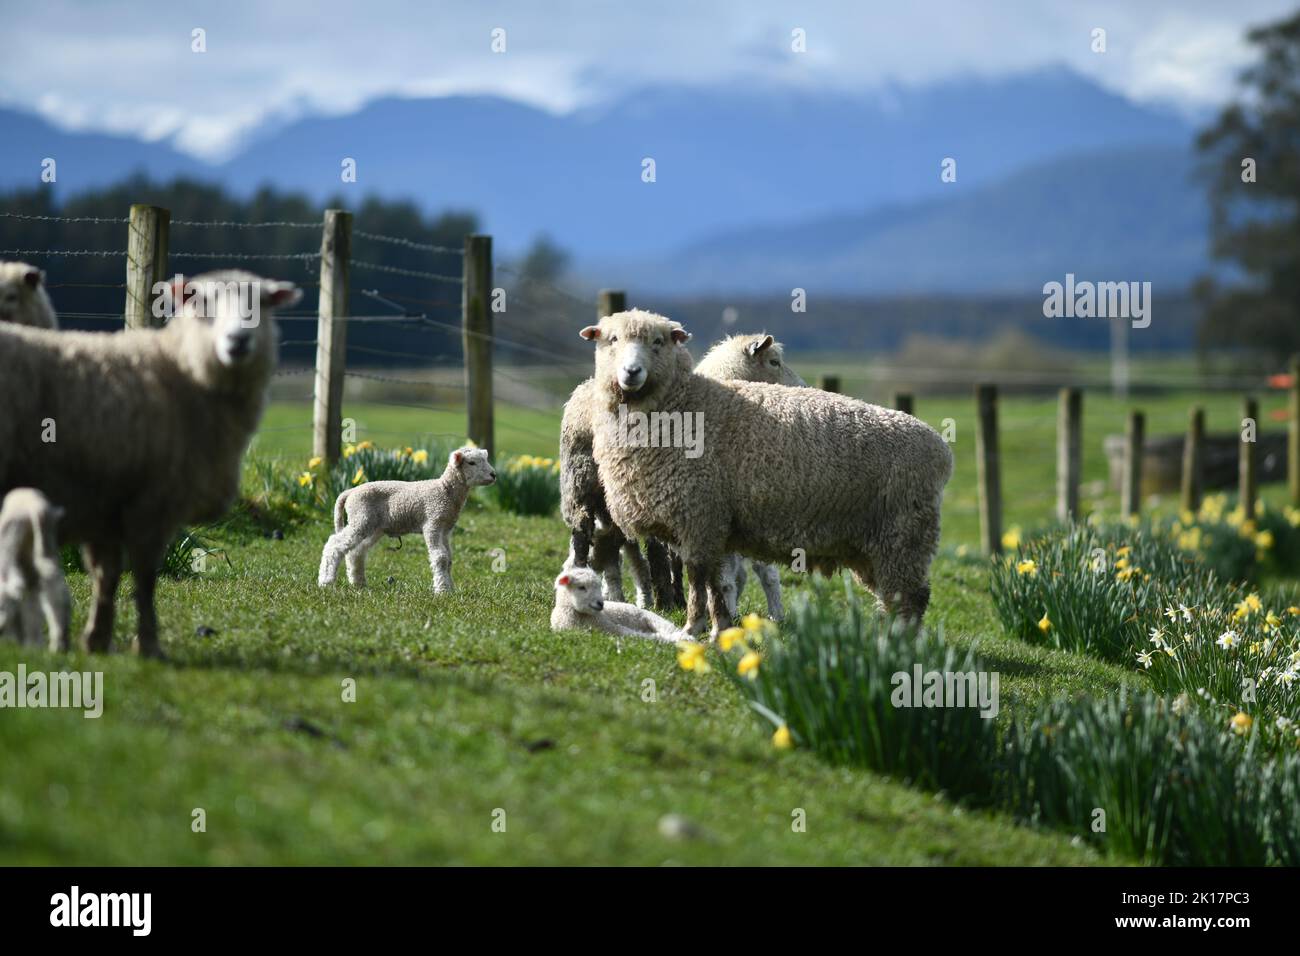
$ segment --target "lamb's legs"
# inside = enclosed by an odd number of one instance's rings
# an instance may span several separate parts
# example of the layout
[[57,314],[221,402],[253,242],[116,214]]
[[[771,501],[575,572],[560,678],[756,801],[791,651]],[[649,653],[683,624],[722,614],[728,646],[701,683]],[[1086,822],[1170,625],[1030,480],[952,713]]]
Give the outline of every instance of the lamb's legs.
[[424,528],[424,535],[433,577],[433,587],[435,594],[451,593],[454,587],[451,576],[451,557],[450,534],[432,525]]
[[674,604],[671,560],[667,546],[656,538],[647,538],[645,542],[645,551],[650,574],[654,605],[659,611],[673,610]]
[[379,532],[365,538],[351,548],[346,554],[345,558],[348,581],[353,587],[366,587],[366,561],[369,551],[382,539],[383,533]]
[[[365,537],[356,525],[348,525],[341,530],[330,535],[323,549],[320,568],[318,574],[318,586],[325,587],[331,585],[336,580],[340,563],[349,556],[351,551],[362,543]],[[349,559],[349,576],[351,573],[351,563]]]
[[769,618],[778,622],[783,620],[783,607],[779,569],[774,565],[754,561],[753,568],[763,590],[767,604]]
[[70,644],[71,597],[69,589],[61,574],[54,574],[44,578],[41,583],[40,601],[48,631],[48,646],[51,651],[68,651]]
[[91,652],[107,652],[111,644],[114,619],[116,590],[120,579],[122,559],[120,546],[116,541],[108,544],[100,543],[83,546],[83,558],[92,578],[92,607],[83,636],[86,649]]
[[628,559],[636,591],[635,604],[640,608],[646,608],[652,588],[650,577],[650,569],[646,558],[642,555],[638,542],[634,539],[627,539],[624,544],[622,550]]

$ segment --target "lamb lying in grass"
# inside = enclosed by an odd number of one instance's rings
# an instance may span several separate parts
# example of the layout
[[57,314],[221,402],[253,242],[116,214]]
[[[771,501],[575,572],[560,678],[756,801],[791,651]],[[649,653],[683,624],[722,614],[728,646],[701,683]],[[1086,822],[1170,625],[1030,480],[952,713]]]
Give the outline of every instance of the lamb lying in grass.
[[585,629],[596,630],[619,636],[675,642],[689,637],[675,625],[650,611],[628,603],[604,601],[600,578],[594,570],[582,566],[564,569],[555,582],[556,601],[551,617],[551,628],[556,632]]
[[325,588],[336,580],[340,560],[346,558],[348,580],[355,587],[365,587],[365,561],[368,551],[384,537],[420,532],[424,537],[432,570],[434,593],[450,593],[453,589],[451,574],[451,535],[472,487],[494,484],[497,476],[484,449],[464,447],[451,453],[441,478],[421,481],[374,481],[343,491],[334,504],[334,532],[324,546],[318,577],[318,585]]
[[58,325],[55,311],[44,287],[44,273],[37,267],[21,262],[0,262],[0,321],[39,328],[56,329]]
[[56,538],[56,525],[63,512],[37,490],[19,487],[6,495],[0,508],[0,634],[15,637],[20,644],[36,645],[40,642],[42,612],[48,629],[50,651],[67,651],[71,600],[62,570]]

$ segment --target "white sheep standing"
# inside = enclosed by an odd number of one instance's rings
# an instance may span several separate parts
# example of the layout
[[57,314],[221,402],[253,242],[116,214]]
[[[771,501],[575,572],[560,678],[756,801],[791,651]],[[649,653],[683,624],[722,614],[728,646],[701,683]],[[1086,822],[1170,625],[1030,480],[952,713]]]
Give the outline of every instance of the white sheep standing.
[[44,286],[45,273],[37,267],[21,262],[0,262],[0,321],[39,328],[58,329],[58,324],[55,311]]
[[216,521],[233,503],[238,495],[243,455],[260,420],[278,355],[273,310],[296,304],[302,293],[294,283],[265,279],[243,271],[223,271],[177,280],[164,288],[155,304],[157,313],[176,312],[164,328],[107,333],[61,332],[0,324],[0,494],[21,486],[35,487],[66,510],[60,528],[61,540],[81,543],[94,594],[84,640],[89,651],[108,651],[112,638],[116,591],[125,560],[133,575],[140,655],[161,656],[154,599],[157,574],[168,544],[185,523]]
[[672,642],[690,637],[674,624],[650,611],[628,603],[608,601],[602,595],[601,582],[595,571],[584,567],[566,567],[555,580],[555,605],[551,615],[551,627],[554,632],[585,629],[596,630],[622,637],[633,637]]
[[22,644],[39,645],[42,614],[48,629],[48,642],[51,652],[68,650],[71,598],[63,573],[56,537],[56,526],[63,513],[40,492],[30,488],[17,488],[7,493],[0,508],[0,635],[9,634]]
[[[695,367],[696,373],[719,381],[747,381],[805,387],[806,381],[785,362],[784,347],[768,333],[733,335],[713,345]],[[732,618],[736,617],[739,601],[747,582],[746,561],[741,555],[733,554],[725,557],[722,566],[722,590]],[[777,621],[784,619],[779,569],[772,563],[749,561],[764,593],[770,619]]]
[[349,584],[364,588],[366,553],[385,537],[416,533],[423,534],[432,571],[434,593],[451,593],[452,532],[473,487],[493,484],[497,477],[485,450],[467,446],[453,451],[440,478],[417,481],[374,481],[343,491],[336,500],[333,511],[335,532],[324,545],[317,583],[323,588],[335,582],[340,561],[345,559]]
[[[911,415],[819,390],[750,382],[718,382],[695,373],[684,345],[690,334],[665,318],[639,310],[611,315],[580,333],[596,343],[596,379],[604,400],[595,421],[593,446],[612,519],[629,534],[661,536],[678,546],[689,576],[687,631],[698,633],[711,621],[714,634],[733,621],[720,586],[724,555],[735,551],[758,560],[787,562],[801,550],[809,569],[829,572],[846,565],[889,611],[919,621],[930,601],[929,568],[938,545],[942,491],[954,467],[951,450],[937,432]],[[620,426],[620,408],[665,420],[702,416],[703,434],[698,456],[685,455],[686,449],[626,441]]]

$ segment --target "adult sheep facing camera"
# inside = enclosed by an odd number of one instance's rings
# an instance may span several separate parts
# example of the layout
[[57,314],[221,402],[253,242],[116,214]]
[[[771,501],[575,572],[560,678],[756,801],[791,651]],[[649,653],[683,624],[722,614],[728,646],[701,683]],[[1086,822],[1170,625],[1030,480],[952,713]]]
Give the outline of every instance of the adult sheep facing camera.
[[242,457],[263,413],[268,385],[277,360],[276,332],[269,313],[297,302],[302,292],[292,283],[263,279],[250,273],[229,270],[178,281],[170,294],[180,306],[165,328],[107,333],[55,332],[0,324],[0,473],[0,495],[17,486],[35,487],[66,512],[60,524],[60,539],[80,543],[93,586],[93,605],[84,638],[89,651],[107,651],[111,642],[116,591],[125,559],[135,578],[139,653],[161,657],[154,603],[155,580],[166,547],[183,523],[212,521],[224,514],[237,497]]
[[[909,415],[831,393],[771,384],[715,381],[695,373],[683,346],[690,334],[662,316],[634,310],[609,316],[580,333],[596,343],[596,381],[604,396],[594,422],[594,449],[612,518],[630,534],[661,537],[678,545],[689,575],[688,630],[697,633],[704,629],[706,608],[715,634],[731,622],[720,585],[720,560],[731,551],[764,561],[788,563],[795,549],[802,549],[809,568],[828,572],[845,565],[893,612],[919,620],[929,603],[929,568],[938,545],[942,491],[952,471],[952,451],[933,429]],[[657,411],[660,421],[693,421],[703,426],[703,440],[688,447],[650,447],[627,428],[636,412],[648,417]]]

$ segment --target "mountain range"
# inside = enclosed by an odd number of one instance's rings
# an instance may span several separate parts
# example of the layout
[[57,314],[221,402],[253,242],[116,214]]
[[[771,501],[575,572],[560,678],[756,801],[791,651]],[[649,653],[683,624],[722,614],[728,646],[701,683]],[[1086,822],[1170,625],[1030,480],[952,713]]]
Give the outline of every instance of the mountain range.
[[[543,234],[570,252],[577,277],[649,291],[752,293],[799,287],[845,293],[1026,292],[1070,271],[1084,277],[1184,285],[1208,264],[1204,191],[1194,179],[1191,141],[1196,120],[1124,99],[1061,67],[994,79],[974,78],[917,88],[896,87],[859,94],[743,85],[651,88],[562,115],[506,99],[483,96],[375,100],[351,114],[268,121],[229,158],[209,163],[159,142],[62,130],[30,114],[0,109],[0,190],[37,184],[43,158],[58,160],[57,191],[65,197],[143,171],[155,178],[196,177],[246,194],[262,184],[306,193],[321,202],[336,196],[411,198],[429,211],[472,210],[505,255],[520,253]],[[344,159],[356,160],[357,182],[345,183],[339,175]],[[943,160],[955,159],[956,181],[940,181]],[[654,182],[645,181],[646,160],[653,160]]]

